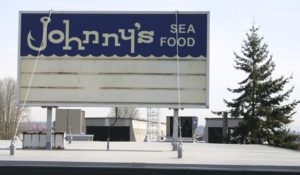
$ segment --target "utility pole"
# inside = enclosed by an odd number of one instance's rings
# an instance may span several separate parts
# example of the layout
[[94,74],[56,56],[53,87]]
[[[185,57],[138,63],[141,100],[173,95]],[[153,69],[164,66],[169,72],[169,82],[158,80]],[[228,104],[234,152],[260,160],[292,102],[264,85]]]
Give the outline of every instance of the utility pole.
[[223,119],[223,143],[227,143],[228,129],[228,112],[224,112],[222,113]]

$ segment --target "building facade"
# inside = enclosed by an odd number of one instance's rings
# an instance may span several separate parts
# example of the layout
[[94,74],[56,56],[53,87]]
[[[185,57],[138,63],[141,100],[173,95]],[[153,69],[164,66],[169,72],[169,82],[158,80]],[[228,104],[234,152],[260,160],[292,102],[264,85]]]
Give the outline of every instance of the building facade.
[[[86,118],[86,132],[87,134],[94,135],[94,141],[106,141],[109,135],[111,141],[127,141],[144,142],[147,138],[147,121],[145,120],[140,120],[129,118]],[[165,123],[161,123],[161,127],[160,134],[163,139],[166,135],[166,125]]]
[[227,128],[227,132],[228,134],[232,133],[233,130],[239,126],[239,122],[243,119],[239,118],[228,118],[227,120],[227,124],[225,124],[226,120],[223,119],[225,118],[205,118],[206,122],[205,129],[204,127],[203,140],[207,143],[223,143],[224,139],[224,133],[223,135],[224,130],[223,127],[226,126]]

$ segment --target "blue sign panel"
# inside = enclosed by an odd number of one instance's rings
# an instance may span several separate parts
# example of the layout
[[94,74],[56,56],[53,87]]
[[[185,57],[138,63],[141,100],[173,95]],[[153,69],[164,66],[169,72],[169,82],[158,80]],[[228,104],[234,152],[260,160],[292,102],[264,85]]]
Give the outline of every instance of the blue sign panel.
[[[176,37],[178,46],[178,53],[180,57],[207,57],[208,53],[208,13],[178,13],[177,18],[175,13],[84,13],[75,13],[70,12],[64,13],[60,13],[56,12],[49,15],[49,13],[28,13],[21,13],[20,40],[20,56],[29,56],[27,55],[37,56],[40,50],[40,55],[50,56],[54,55],[59,56],[88,56],[92,57],[105,56],[109,57],[114,56],[125,56],[134,57],[138,56],[147,57],[151,56],[158,57],[166,56],[167,57],[173,57],[177,55],[176,44]],[[176,28],[176,17],[178,26]]]

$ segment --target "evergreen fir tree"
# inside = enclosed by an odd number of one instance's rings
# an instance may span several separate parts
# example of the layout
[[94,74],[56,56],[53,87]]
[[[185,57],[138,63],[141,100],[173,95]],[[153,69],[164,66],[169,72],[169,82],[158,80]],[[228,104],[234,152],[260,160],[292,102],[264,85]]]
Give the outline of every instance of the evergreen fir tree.
[[261,144],[265,143],[277,146],[286,147],[292,143],[294,137],[289,134],[288,124],[292,122],[292,115],[295,113],[294,110],[299,101],[288,102],[289,97],[293,90],[293,87],[285,91],[285,85],[293,78],[291,77],[286,78],[282,76],[275,79],[272,76],[275,66],[272,57],[269,53],[267,44],[263,42],[263,37],[258,36],[258,28],[253,25],[246,34],[246,41],[245,39],[241,50],[242,56],[235,53],[235,68],[244,72],[247,76],[245,79],[238,83],[239,87],[235,89],[228,88],[229,91],[239,96],[231,101],[224,100],[232,117],[242,117],[243,119],[239,124],[239,128],[234,132],[232,142],[239,143]]

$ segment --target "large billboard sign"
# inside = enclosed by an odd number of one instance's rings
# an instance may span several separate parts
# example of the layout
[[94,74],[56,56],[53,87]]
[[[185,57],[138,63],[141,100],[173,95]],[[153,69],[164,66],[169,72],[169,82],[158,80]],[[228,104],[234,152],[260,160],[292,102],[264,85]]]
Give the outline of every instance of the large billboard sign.
[[[179,72],[180,82],[180,92],[181,106],[185,108],[190,107],[208,107],[208,52],[209,12],[90,12],[20,12],[19,45],[19,71],[18,75],[19,91],[19,103],[24,102],[28,87],[30,90],[27,99],[27,106],[118,106],[123,105],[127,106],[156,107],[176,107],[178,103],[177,73]],[[37,57],[39,57],[35,71],[34,68]],[[31,76],[34,70],[34,75],[30,85]],[[177,57],[179,61],[179,71],[177,67]]]

